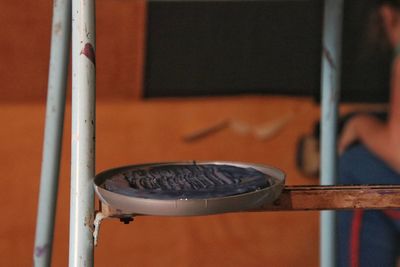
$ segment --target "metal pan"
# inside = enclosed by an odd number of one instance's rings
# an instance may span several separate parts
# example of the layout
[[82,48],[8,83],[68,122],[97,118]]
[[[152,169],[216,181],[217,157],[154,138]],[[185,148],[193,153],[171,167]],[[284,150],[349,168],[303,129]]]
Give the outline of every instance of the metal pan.
[[280,195],[284,186],[285,174],[278,169],[262,165],[233,162],[172,162],[170,163],[159,163],[127,166],[105,171],[96,176],[94,182],[96,192],[102,203],[107,206],[109,210],[113,210],[122,215],[132,215],[189,216],[206,215],[250,210],[275,201]]

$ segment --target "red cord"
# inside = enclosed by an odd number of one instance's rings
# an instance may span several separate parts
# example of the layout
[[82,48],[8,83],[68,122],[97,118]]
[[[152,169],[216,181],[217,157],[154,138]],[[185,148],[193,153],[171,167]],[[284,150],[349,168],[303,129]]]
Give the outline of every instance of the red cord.
[[351,228],[350,252],[350,266],[353,267],[359,267],[360,249],[360,244],[361,230],[362,222],[363,210],[356,210],[354,213]]

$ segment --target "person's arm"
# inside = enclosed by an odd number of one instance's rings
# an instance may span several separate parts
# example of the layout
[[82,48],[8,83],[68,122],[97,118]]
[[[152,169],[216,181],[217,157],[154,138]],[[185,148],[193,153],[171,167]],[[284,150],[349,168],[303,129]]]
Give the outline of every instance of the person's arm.
[[359,115],[350,120],[345,127],[339,142],[339,152],[341,153],[352,143],[357,139],[362,142],[365,146],[383,160],[394,169],[400,172],[400,57],[397,57],[394,62],[392,70],[391,93],[390,106],[388,122],[384,123],[374,117],[366,115]]

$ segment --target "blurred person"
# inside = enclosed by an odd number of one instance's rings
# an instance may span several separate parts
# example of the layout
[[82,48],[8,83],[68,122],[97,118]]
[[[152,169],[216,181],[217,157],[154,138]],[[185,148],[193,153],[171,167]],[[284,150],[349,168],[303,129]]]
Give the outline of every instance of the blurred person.
[[[390,104],[387,120],[382,120],[373,115],[359,114],[352,117],[346,122],[339,139],[339,152],[341,156],[339,162],[339,184],[400,184],[400,0],[376,0],[377,4],[375,17],[379,23],[375,26],[381,29],[385,42],[393,51]],[[338,240],[337,244],[338,254],[338,266],[362,266],[387,267],[396,266],[400,253],[400,210],[358,210],[354,211],[342,211],[337,213]]]

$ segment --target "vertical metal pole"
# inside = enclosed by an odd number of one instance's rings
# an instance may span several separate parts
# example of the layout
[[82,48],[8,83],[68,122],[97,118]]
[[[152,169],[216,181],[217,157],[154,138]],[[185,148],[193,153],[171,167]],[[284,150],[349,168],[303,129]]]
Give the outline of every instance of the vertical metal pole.
[[93,231],[94,209],[94,188],[92,183],[95,172],[95,0],[73,0],[72,5],[72,116],[72,146],[70,212],[70,232],[69,255],[69,266],[93,266]]
[[57,199],[58,183],[63,128],[65,105],[65,95],[67,80],[70,41],[71,23],[71,0],[55,0],[53,6],[53,11],[50,58],[46,113],[46,117],[42,160],[40,186],[34,250],[34,266],[50,266],[53,239],[55,215]]
[[[338,104],[340,88],[340,78],[342,35],[343,5],[343,0],[325,0],[324,11],[323,39],[322,76],[321,86],[322,102],[321,135],[321,185],[331,185],[335,183],[337,171],[337,154],[336,143]],[[320,266],[325,267],[332,267],[336,266],[335,259],[335,215],[333,211],[322,211],[320,221]]]

